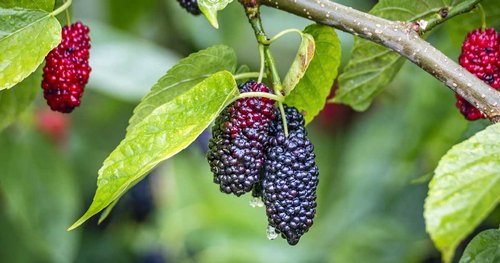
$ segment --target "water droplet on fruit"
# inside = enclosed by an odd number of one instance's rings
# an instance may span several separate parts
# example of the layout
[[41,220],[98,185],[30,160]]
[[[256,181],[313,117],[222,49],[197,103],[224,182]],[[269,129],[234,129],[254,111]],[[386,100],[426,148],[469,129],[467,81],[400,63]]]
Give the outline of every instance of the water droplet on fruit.
[[268,226],[267,231],[266,230],[267,237],[269,240],[273,240],[277,238],[278,236],[279,235],[275,232],[275,228],[271,226]]
[[254,208],[259,207],[263,207],[264,205],[264,204],[261,199],[257,197],[253,197],[250,202],[250,206]]

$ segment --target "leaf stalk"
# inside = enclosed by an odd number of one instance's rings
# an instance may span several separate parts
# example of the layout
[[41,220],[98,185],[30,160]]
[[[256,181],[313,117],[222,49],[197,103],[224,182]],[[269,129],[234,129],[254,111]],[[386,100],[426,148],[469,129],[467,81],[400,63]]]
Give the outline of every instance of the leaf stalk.
[[50,15],[52,16],[56,16],[60,14],[60,13],[64,11],[69,7],[71,6],[72,2],[72,0],[68,0],[65,2],[60,6],[56,9],[51,12]]

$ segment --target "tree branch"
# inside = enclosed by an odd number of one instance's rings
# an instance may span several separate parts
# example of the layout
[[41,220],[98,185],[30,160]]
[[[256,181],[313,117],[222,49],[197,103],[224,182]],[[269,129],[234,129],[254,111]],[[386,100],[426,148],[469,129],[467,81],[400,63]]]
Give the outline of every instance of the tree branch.
[[375,16],[326,0],[260,0],[260,4],[286,11],[297,15],[338,29],[377,43],[393,50],[411,61],[441,81],[447,86],[479,109],[493,122],[497,121],[500,117],[500,93],[470,73],[420,37],[419,33],[432,27],[455,15],[471,10],[481,0],[472,0],[465,2],[453,10],[444,10],[439,16],[428,21],[419,20],[417,24],[410,22],[391,21]]

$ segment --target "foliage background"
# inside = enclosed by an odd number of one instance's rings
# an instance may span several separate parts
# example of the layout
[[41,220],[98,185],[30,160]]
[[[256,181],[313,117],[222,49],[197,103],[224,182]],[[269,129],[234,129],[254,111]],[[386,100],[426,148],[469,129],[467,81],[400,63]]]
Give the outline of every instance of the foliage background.
[[[121,200],[107,221],[97,227],[96,219],[71,232],[64,231],[90,204],[94,192],[97,171],[105,158],[124,136],[127,123],[134,107],[160,76],[179,59],[194,51],[219,43],[235,47],[240,63],[247,64],[253,69],[258,69],[257,44],[239,5],[233,4],[220,14],[220,30],[212,29],[203,17],[191,17],[172,0],[121,1],[117,0],[75,0],[73,7],[74,18],[90,25],[92,41],[91,58],[92,74],[81,107],[69,116],[56,114],[44,119],[46,107],[40,92],[36,101],[16,124],[3,131],[0,137],[0,261],[9,262],[439,262],[439,256],[426,233],[422,214],[428,181],[440,157],[452,146],[486,126],[486,122],[467,123],[454,107],[454,95],[440,83],[415,66],[407,63],[398,76],[365,113],[355,113],[343,106],[329,105],[308,128],[316,148],[321,175],[318,193],[318,212],[315,224],[296,247],[289,247],[284,240],[268,241],[265,234],[266,218],[264,208],[250,208],[250,197],[235,198],[221,194],[212,179],[204,157],[207,134],[180,154],[165,162]],[[480,26],[477,19],[469,20],[459,17],[438,28],[429,40],[451,57],[458,57],[461,40],[465,31]],[[289,27],[304,28],[310,22],[275,10],[263,9],[263,19],[269,36]],[[283,75],[294,57],[299,41],[297,36],[288,36],[278,42],[273,50]],[[54,138],[45,129],[50,120],[60,121],[70,129]],[[349,57],[353,40],[349,34],[339,33],[342,42],[344,64]],[[337,1],[367,12],[375,2],[364,0],[349,1]],[[477,230],[494,227],[500,216],[498,208]],[[39,85],[34,81],[23,85]],[[467,241],[458,249],[463,250]]]

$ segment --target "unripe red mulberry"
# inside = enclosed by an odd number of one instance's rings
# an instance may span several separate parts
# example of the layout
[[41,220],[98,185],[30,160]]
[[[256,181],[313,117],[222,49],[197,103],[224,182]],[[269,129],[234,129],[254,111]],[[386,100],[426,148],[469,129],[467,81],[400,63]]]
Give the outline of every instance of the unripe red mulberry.
[[[261,172],[264,165],[264,152],[268,139],[268,130],[270,125],[270,121],[274,118],[274,101],[266,98],[244,98],[238,100],[228,107],[218,116],[212,129],[212,137],[209,142],[209,149],[207,153],[207,157],[211,170],[214,174],[214,182],[219,184],[221,191],[225,193],[232,193],[238,196],[250,191],[260,180]],[[240,92],[272,92],[264,84],[260,84],[253,81],[249,81],[239,86]]]
[[65,113],[69,113],[76,107],[80,105],[80,99],[88,80],[91,69],[88,63],[90,45],[89,28],[78,21],[70,26],[64,26],[62,30],[62,39],[59,45],[49,52],[45,59],[46,63],[43,72],[42,86],[44,93],[44,97],[52,110]]
[[181,6],[185,9],[190,13],[194,15],[198,15],[202,13],[201,12],[198,5],[197,0],[177,0]]
[[308,138],[304,125],[303,117],[296,108],[284,105],[288,128],[288,137],[285,135],[281,118],[281,114],[277,110],[277,117],[270,129],[269,144],[266,150],[266,161],[262,186],[262,194],[268,218],[268,223],[272,227],[286,239],[291,246],[297,244],[300,238],[312,225],[316,210],[316,190],[318,182],[319,171],[315,161],[314,147]]
[[[500,87],[500,45],[498,33],[492,28],[490,28],[485,30],[477,29],[469,33],[462,46],[462,51],[459,60],[460,65],[462,66],[489,85],[493,88],[498,90]],[[457,101],[456,105],[467,120],[474,120],[486,117],[484,116],[485,115],[458,94],[456,95]]]

